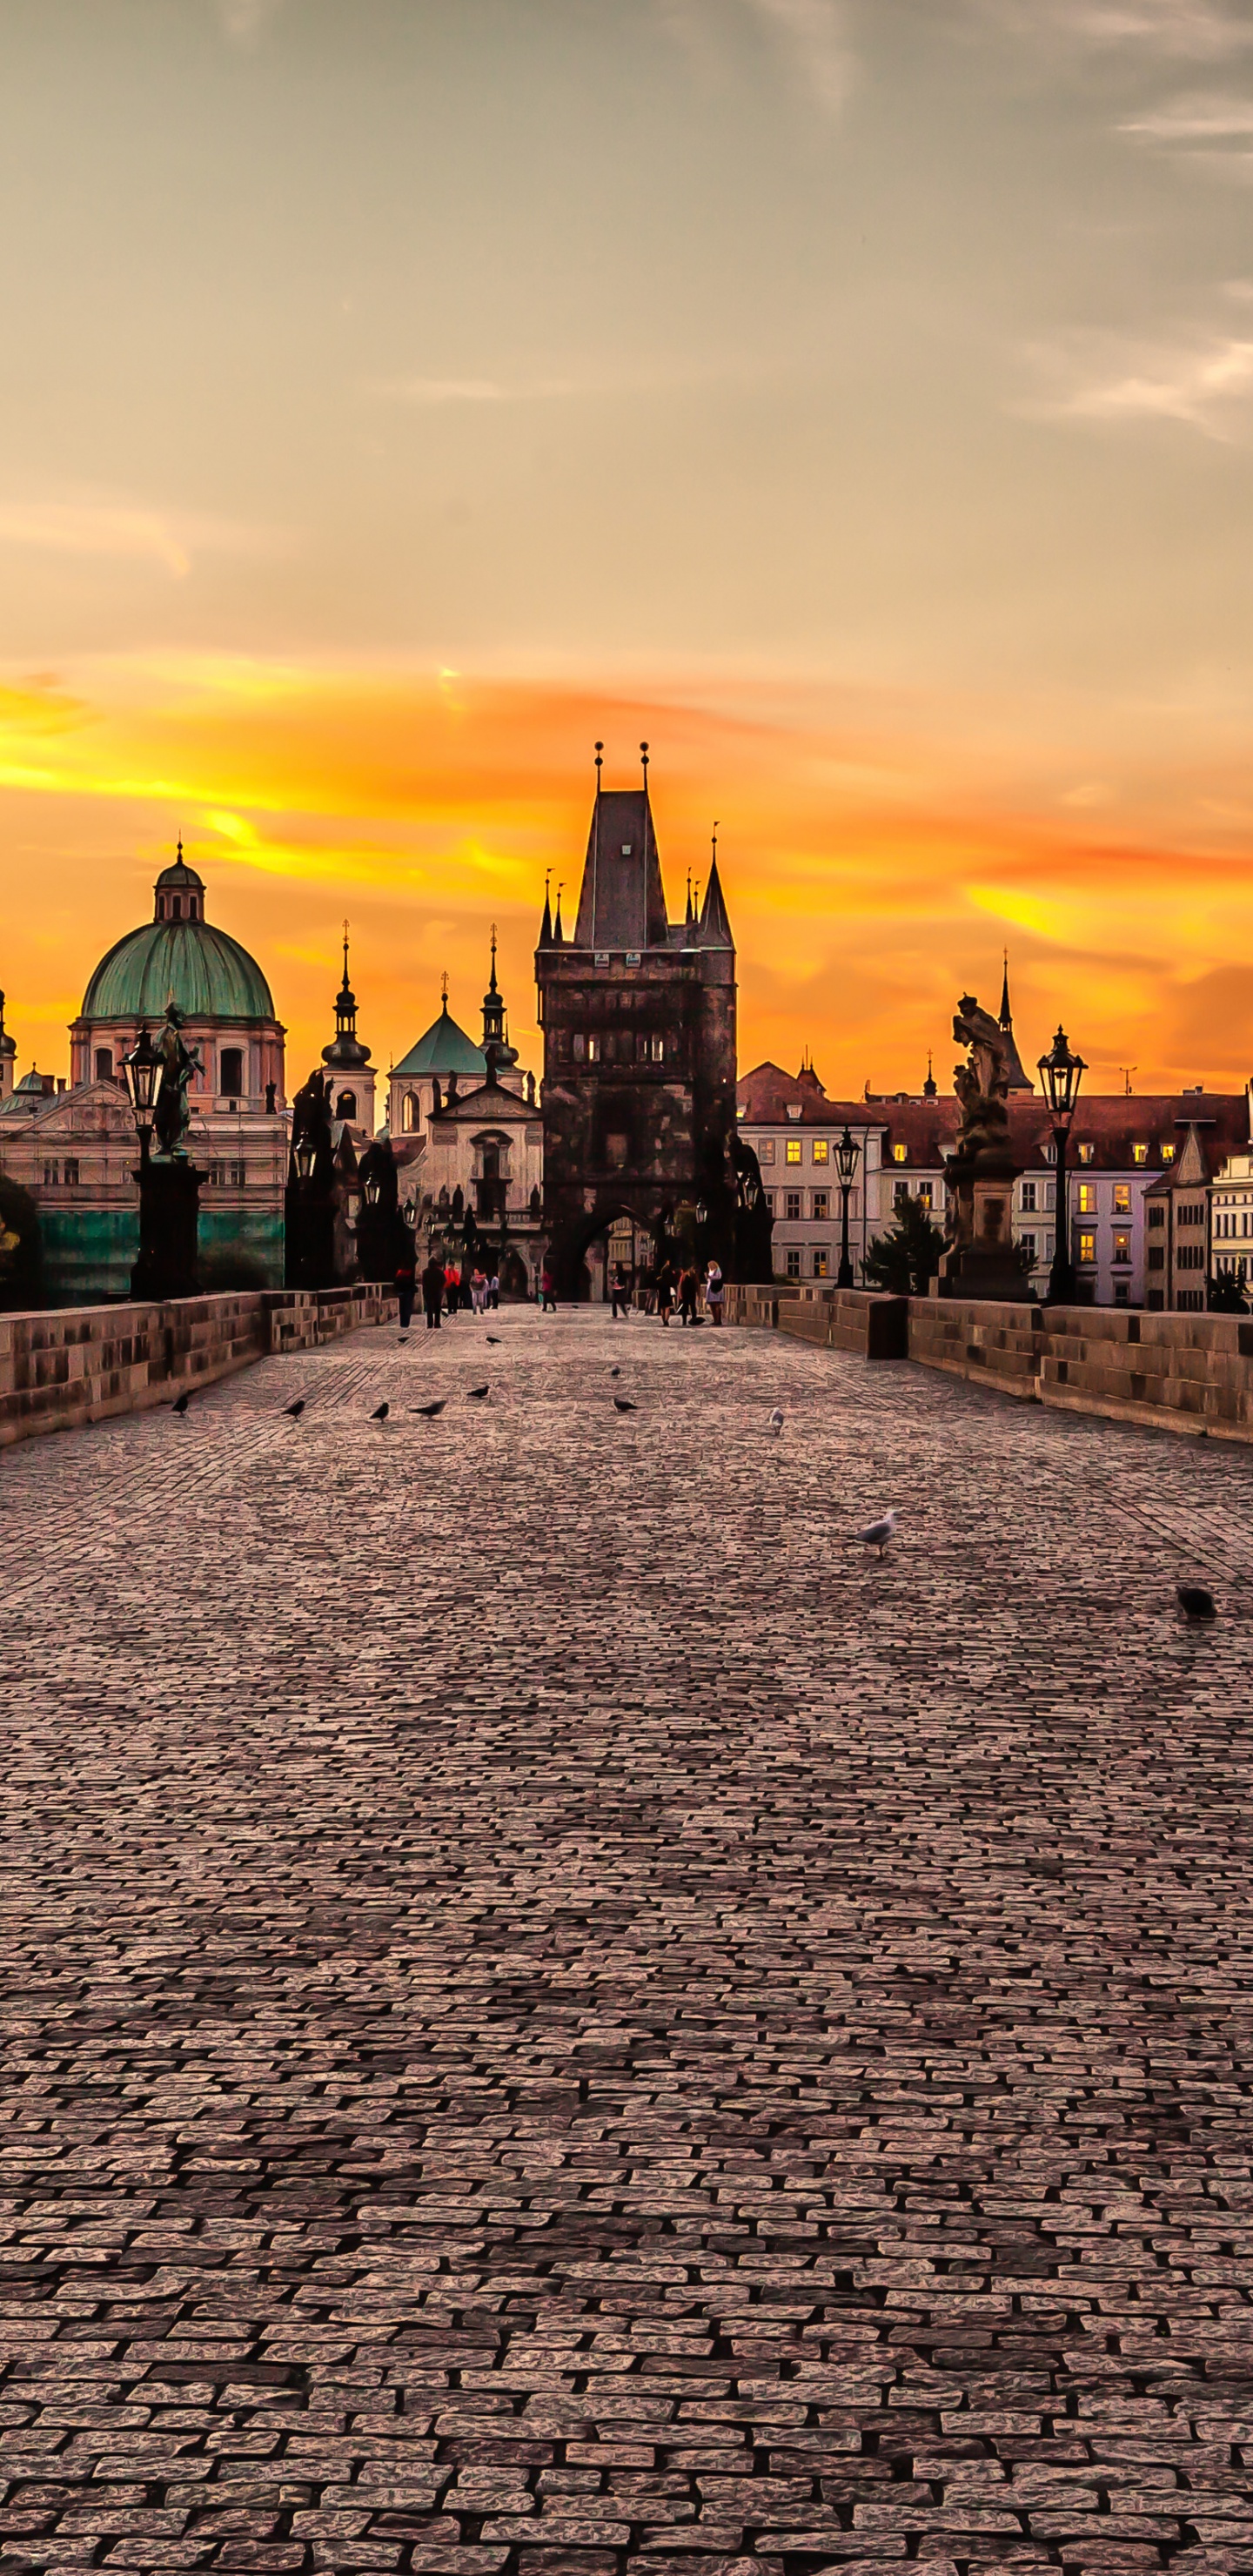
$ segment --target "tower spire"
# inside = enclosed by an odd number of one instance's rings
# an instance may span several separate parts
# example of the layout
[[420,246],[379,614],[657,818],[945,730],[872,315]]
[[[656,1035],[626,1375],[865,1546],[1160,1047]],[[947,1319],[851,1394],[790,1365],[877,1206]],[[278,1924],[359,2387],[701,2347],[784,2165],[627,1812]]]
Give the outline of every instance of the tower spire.
[[1001,1029],[1010,1030],[1012,1026],[1008,981],[1008,952],[1006,947],[1003,952],[1003,984],[999,1018]]
[[550,897],[551,869],[546,870],[544,908],[538,943],[540,947],[551,946],[553,935]]

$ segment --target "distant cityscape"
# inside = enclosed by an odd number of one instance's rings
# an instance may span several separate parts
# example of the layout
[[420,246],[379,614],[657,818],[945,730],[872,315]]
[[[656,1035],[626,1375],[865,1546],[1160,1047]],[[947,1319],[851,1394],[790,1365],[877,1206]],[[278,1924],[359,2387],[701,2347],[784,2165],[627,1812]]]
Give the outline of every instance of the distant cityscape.
[[[535,1299],[546,1267],[562,1297],[604,1300],[615,1270],[643,1289],[668,1252],[801,1292],[845,1277],[882,1286],[881,1244],[905,1223],[938,1248],[950,1216],[949,1160],[958,1141],[962,1108],[929,1069],[917,1088],[832,1098],[808,1055],[795,1073],[768,1061],[740,1074],[736,1054],[736,950],[715,847],[702,898],[671,920],[649,796],[646,745],[638,785],[605,788],[598,745],[595,793],[574,927],[545,898],[535,953],[543,1066],[524,1068],[511,1041],[493,928],[484,931],[485,983],[474,1035],[452,1014],[446,976],[421,1034],[384,1075],[359,1031],[347,933],[315,1089],[328,1119],[320,1186],[333,1213],[324,1263],[334,1279],[381,1275],[434,1245],[490,1256],[503,1298]],[[289,1093],[284,1034],[265,970],[211,914],[211,890],[180,848],[156,880],[151,920],[124,933],[90,973],[70,1036],[68,1075],[33,1067],[20,1077],[0,998],[0,1172],[10,1305],[22,1293],[62,1306],[128,1298],[138,1255],[140,1195],[127,1059],[173,1008],[190,1061],[186,1153],[198,1176],[197,1284],[206,1289],[277,1287],[308,1274],[309,1248],[292,1244],[309,1185]],[[1212,1094],[1199,1085],[1175,1094],[1078,1094],[1066,1146],[1068,1242],[1076,1300],[1106,1306],[1185,1310],[1241,1302],[1253,1259],[1252,1090]],[[1056,1121],[1015,1040],[1007,958],[998,1008],[1012,1159],[1012,1237],[1025,1295],[1045,1296],[1058,1247]],[[391,1232],[370,1229],[382,1168]]]

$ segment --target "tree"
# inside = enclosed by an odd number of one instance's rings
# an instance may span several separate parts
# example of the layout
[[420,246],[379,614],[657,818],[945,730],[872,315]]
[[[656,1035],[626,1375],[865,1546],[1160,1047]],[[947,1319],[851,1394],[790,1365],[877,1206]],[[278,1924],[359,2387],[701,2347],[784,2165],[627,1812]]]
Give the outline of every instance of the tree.
[[1208,1301],[1210,1312],[1243,1314],[1248,1312],[1247,1301],[1240,1281],[1233,1265],[1222,1264],[1210,1283]]
[[893,1225],[887,1234],[873,1239],[863,1261],[863,1281],[866,1286],[882,1289],[896,1295],[926,1294],[930,1280],[936,1274],[946,1240],[920,1200],[912,1195],[898,1200]]

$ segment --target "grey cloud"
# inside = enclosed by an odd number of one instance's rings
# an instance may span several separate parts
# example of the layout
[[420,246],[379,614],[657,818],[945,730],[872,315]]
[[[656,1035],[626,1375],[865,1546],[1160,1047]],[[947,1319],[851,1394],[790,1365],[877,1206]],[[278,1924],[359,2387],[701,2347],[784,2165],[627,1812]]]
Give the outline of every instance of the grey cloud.
[[1078,333],[1027,352],[1041,388],[1038,396],[1015,407],[1028,416],[1114,426],[1166,421],[1186,426],[1213,440],[1227,442],[1247,436],[1253,414],[1253,339],[1216,329],[1175,343],[1096,333]]
[[1253,43],[1253,29],[1246,15],[1225,5],[1225,0],[975,0],[976,12],[1030,41],[1061,39],[1097,50],[1120,51],[1200,62],[1226,60]]

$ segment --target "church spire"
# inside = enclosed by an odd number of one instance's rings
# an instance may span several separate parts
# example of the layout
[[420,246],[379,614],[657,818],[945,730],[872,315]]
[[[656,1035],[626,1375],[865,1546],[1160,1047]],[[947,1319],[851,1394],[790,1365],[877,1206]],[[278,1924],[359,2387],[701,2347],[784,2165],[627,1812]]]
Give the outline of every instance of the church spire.
[[539,948],[549,947],[553,942],[553,929],[550,899],[551,869],[546,871],[544,908],[538,942]]
[[1035,1088],[1022,1063],[1014,1036],[1008,985],[1008,956],[1006,948],[1004,955],[1002,995],[998,1022],[1005,1039],[1009,1064],[1009,1088],[1011,1092],[1030,1092]]
[[718,825],[715,821],[711,841],[711,869],[697,928],[695,944],[702,947],[734,949],[734,943],[720,881],[717,854]]
[[1008,981],[1008,954],[1006,946],[1003,952],[1003,984],[999,1018],[1000,1027],[1007,1032],[1012,1031],[1012,1018],[1010,1004]]
[[557,892],[555,917],[552,936],[554,945],[564,944],[564,934],[562,925],[561,906],[561,898],[563,887],[559,884]]

